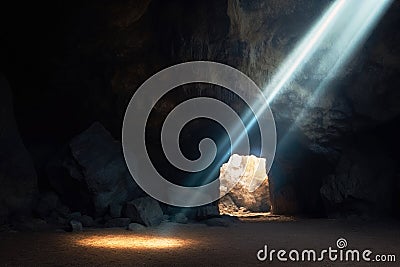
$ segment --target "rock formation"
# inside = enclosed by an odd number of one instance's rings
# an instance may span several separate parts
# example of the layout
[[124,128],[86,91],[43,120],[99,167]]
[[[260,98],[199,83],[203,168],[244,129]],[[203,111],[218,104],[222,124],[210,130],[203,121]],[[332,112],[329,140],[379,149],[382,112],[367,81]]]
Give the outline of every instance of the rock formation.
[[[223,164],[220,171],[220,194],[225,196],[219,200],[219,205],[221,213],[234,213],[236,212],[246,210],[254,212],[267,212],[271,210],[271,205],[268,178],[266,172],[266,164],[264,158],[258,158],[254,156],[240,156],[236,154],[233,154],[227,163]],[[229,191],[228,193],[228,188],[233,188]]]

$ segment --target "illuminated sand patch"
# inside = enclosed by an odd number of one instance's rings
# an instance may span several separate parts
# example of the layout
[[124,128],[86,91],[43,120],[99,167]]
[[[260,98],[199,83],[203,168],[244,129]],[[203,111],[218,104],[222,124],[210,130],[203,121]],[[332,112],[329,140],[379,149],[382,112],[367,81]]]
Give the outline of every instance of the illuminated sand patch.
[[190,240],[186,240],[175,238],[162,237],[148,236],[124,235],[100,235],[98,236],[93,236],[84,238],[77,241],[77,244],[82,246],[89,247],[107,248],[116,249],[164,249],[181,247],[186,246],[194,242]]

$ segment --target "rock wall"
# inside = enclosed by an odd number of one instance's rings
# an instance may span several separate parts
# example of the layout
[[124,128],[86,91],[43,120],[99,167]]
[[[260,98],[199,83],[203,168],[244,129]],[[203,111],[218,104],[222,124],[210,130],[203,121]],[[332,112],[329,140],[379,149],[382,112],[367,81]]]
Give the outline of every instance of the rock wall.
[[20,137],[14,116],[12,94],[8,83],[4,75],[0,73],[0,224],[7,222],[11,219],[23,219],[23,217],[30,216],[35,203],[35,199],[37,194],[37,178],[33,162]]

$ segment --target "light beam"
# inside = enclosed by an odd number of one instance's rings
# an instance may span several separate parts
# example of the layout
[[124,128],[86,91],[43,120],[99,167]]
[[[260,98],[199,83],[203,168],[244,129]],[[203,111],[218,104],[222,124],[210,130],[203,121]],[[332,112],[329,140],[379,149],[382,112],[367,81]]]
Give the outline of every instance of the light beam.
[[[262,90],[267,100],[267,104],[258,103],[257,114],[262,114],[270,103],[281,93],[286,89],[308,62],[320,62],[315,69],[315,74],[325,77],[316,88],[310,88],[314,93],[307,102],[309,106],[314,102],[329,83],[340,71],[351,58],[353,54],[371,32],[379,20],[393,1],[394,0],[336,0],[315,24],[309,32],[299,43],[293,51],[281,65],[269,84]],[[256,123],[256,117],[249,111],[241,116],[248,132]],[[237,140],[235,140],[231,146],[233,151],[245,136],[247,132],[241,132]],[[221,166],[229,157],[232,151],[228,151],[217,166]],[[297,118],[296,121],[300,120],[304,114],[304,108]],[[326,51],[322,57],[318,57],[318,51]],[[217,175],[218,169],[216,168],[212,173]],[[228,140],[222,146],[226,147]]]

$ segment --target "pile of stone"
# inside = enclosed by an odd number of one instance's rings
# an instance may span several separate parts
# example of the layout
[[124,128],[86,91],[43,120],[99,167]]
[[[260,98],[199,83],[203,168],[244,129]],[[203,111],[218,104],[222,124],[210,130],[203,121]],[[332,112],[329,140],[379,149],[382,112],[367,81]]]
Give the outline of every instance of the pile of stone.
[[181,223],[196,222],[202,221],[208,225],[225,226],[229,224],[220,214],[217,205],[213,204],[195,208],[177,208],[161,203],[144,193],[135,182],[127,169],[121,149],[121,144],[113,138],[109,132],[99,123],[94,123],[85,131],[71,140],[68,145],[47,165],[47,172],[49,183],[54,191],[43,193],[40,197],[35,209],[35,215],[46,223],[58,226],[70,231],[81,231],[88,227],[121,227],[134,231],[138,231],[148,227],[154,227],[159,225],[163,222]]

